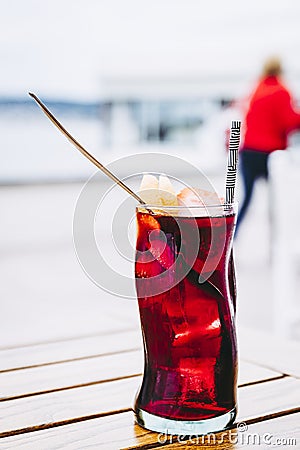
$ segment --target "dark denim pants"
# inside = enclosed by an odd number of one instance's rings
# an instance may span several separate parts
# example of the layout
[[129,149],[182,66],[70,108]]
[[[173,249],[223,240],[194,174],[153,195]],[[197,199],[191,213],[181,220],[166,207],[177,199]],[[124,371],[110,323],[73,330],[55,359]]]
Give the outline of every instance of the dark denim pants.
[[237,233],[241,223],[243,220],[247,211],[252,197],[254,185],[257,179],[262,178],[268,179],[268,158],[270,153],[263,152],[250,149],[245,149],[241,151],[239,158],[240,162],[240,168],[243,182],[244,190],[244,198],[239,211],[238,216],[237,222],[236,233]]

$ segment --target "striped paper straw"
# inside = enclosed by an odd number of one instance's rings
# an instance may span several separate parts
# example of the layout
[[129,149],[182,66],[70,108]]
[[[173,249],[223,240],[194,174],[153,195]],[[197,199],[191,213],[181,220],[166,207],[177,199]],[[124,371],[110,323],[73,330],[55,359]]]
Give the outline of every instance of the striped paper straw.
[[240,141],[241,125],[241,121],[232,121],[231,123],[230,136],[228,156],[227,166],[226,181],[226,185],[225,204],[232,204],[234,201],[235,189],[237,169],[238,155]]

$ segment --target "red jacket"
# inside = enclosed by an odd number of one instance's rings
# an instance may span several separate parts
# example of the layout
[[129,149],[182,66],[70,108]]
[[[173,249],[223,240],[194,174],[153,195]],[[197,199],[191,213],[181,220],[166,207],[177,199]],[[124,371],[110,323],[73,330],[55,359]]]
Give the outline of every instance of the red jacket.
[[292,108],[291,96],[287,89],[282,85],[278,78],[270,76],[261,80],[250,99],[249,108],[245,120],[245,132],[243,146],[244,149],[252,149],[269,153],[275,150],[285,149],[287,146],[287,138],[289,132],[300,127],[300,113],[298,113]]

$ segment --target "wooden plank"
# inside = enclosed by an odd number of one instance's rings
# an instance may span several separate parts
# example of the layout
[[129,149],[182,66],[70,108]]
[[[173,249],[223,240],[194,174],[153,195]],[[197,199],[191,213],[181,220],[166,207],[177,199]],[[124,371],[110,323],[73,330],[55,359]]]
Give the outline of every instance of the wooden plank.
[[300,360],[299,356],[300,352],[300,341],[286,340],[264,332],[245,328],[240,328],[238,333],[239,337],[239,345],[241,358],[253,363],[264,366],[276,371],[300,378]]
[[120,449],[124,446],[144,444],[157,442],[157,434],[148,431],[134,424],[133,412],[129,412],[87,421],[64,426],[47,430],[37,431],[11,437],[0,439],[0,449],[7,450],[11,449],[26,450],[40,449],[47,450],[67,448],[71,450],[80,450],[90,448],[110,450]]
[[282,411],[300,407],[300,380],[290,377],[286,377],[281,379],[280,379],[245,387],[238,390],[238,398],[239,410],[238,414],[239,420],[251,420],[255,418],[262,417]]
[[[132,412],[127,412],[107,416],[95,419],[60,426],[50,429],[36,431],[1,439],[0,448],[3,443],[5,449],[18,448],[18,450],[33,449],[43,449],[66,448],[80,450],[84,448],[125,449],[154,447],[158,442],[158,434],[150,432],[134,424],[134,417]],[[286,379],[267,382],[262,385],[257,385],[241,388],[239,423],[249,418],[254,422],[263,422],[260,424],[250,425],[249,429],[257,426],[265,432],[272,432],[273,428],[269,426],[271,420],[263,421],[263,418],[281,416],[296,408],[300,411],[300,380]],[[297,430],[299,435],[299,414],[295,415],[298,420],[293,422],[293,415],[289,414],[281,429],[274,419],[275,429],[280,437],[280,432],[290,432]],[[57,418],[62,415],[65,408],[59,401],[54,403],[52,409]],[[123,380],[115,383],[119,383],[119,389],[116,398],[124,396]],[[252,395],[253,401],[249,403],[249,399]],[[257,405],[261,405],[257,414]],[[256,390],[263,385],[264,389]],[[229,446],[223,448],[234,448]]]
[[254,364],[241,360],[239,364],[238,382],[239,386],[243,386],[249,384],[260,382],[277,378],[283,376],[280,373]]
[[0,400],[25,396],[57,390],[66,389],[75,386],[86,385],[106,380],[123,378],[123,377],[136,375],[142,373],[143,363],[143,355],[141,351],[132,351],[132,352],[116,354],[105,356],[73,361],[49,366],[43,366],[10,372],[0,373],[1,398]]
[[[143,367],[143,353],[141,349],[140,351],[131,351],[123,353],[65,362],[58,364],[42,366],[9,372],[4,372],[0,373],[1,396],[0,400],[31,395],[39,393],[68,388],[72,386],[76,386],[94,383],[101,381],[135,375],[142,373]],[[249,363],[241,362],[239,374],[239,384],[246,384],[277,377],[282,375],[280,373],[259,367]]]
[[[114,353],[137,349],[142,347],[141,334],[139,330],[129,330],[125,332],[112,333],[76,339],[10,349],[0,351],[0,372],[8,370],[15,370],[21,368],[32,367],[77,359],[82,359],[88,357],[100,356],[104,354]],[[241,359],[261,365],[266,366],[278,372],[298,376],[300,363],[293,355],[299,354],[300,347],[299,343],[294,342],[283,342],[266,333],[240,328],[239,333],[240,355]]]
[[114,353],[141,348],[142,346],[141,334],[139,330],[130,330],[123,332],[119,332],[62,341],[3,350],[0,351],[0,372],[8,370],[14,370],[19,368],[34,367],[40,365],[50,364],[62,361],[66,361],[112,353]]
[[[26,428],[30,429],[56,426],[113,413],[117,411],[129,409],[132,407],[135,394],[141,379],[134,378],[81,388],[4,402],[0,403],[0,412],[1,418],[0,430],[1,434],[15,433],[20,432]],[[287,378],[239,388],[239,421],[250,420],[256,420],[262,417],[272,415],[295,408],[300,407],[300,381],[292,378]]]
[[[42,397],[38,396],[29,398],[25,397],[21,399],[22,401],[9,400],[9,407],[10,412],[17,404],[17,407],[14,413],[7,413],[5,404],[0,405],[0,410],[1,412],[3,407],[6,411],[1,415],[7,417],[1,421],[0,427],[0,431],[5,431],[16,424],[15,418],[20,414],[22,421],[18,424],[18,428],[29,426],[29,422],[27,422],[27,413],[28,409],[32,411],[38,410],[39,411],[45,408],[49,410],[47,404],[52,402],[52,400],[48,401],[49,395],[43,395]],[[266,370],[265,372],[262,368],[258,367],[258,369],[252,364],[242,362],[240,366],[241,366],[240,374],[242,374],[240,378],[241,384],[243,385],[274,376],[276,377],[278,373]],[[65,404],[72,403],[73,395],[75,400],[79,394],[78,402],[86,402],[85,396],[89,391],[75,389],[71,389],[70,394],[68,390],[63,396],[59,390],[55,399],[59,399]],[[89,377],[84,380],[91,380],[93,376],[100,378],[99,371],[94,369],[94,374],[91,370],[93,368],[89,365],[89,361],[85,361],[86,366],[85,374]],[[124,365],[124,358],[133,356],[136,360],[136,364],[139,364],[138,358],[138,354],[134,355],[128,352],[128,355],[124,354],[117,362]],[[58,377],[64,375],[61,373],[57,373],[55,379],[60,386],[63,384]],[[132,381],[136,391],[141,378],[137,378],[137,379]],[[89,414],[94,414],[98,411],[93,403],[93,407]],[[113,358],[109,358],[109,368],[114,367],[110,359],[115,359],[115,354]],[[19,376],[15,381],[16,384],[15,389],[19,388],[18,384],[20,381]],[[76,368],[78,371],[78,364],[73,364],[74,374]],[[95,389],[95,398],[100,397],[97,393],[99,389]],[[29,390],[30,387],[36,388],[35,384],[26,386]],[[12,417],[13,417],[13,423],[8,422],[6,421]],[[43,387],[48,387],[48,392],[50,386],[48,378],[48,384]],[[129,368],[133,366],[127,364],[125,368]],[[100,392],[102,392],[102,385],[99,385]],[[130,407],[130,400],[125,407]],[[35,378],[33,383],[37,383],[37,378]],[[18,414],[19,407],[22,407],[20,412]],[[80,376],[80,373],[76,373],[78,377]],[[22,372],[17,372],[18,376]],[[28,382],[32,381],[29,377]],[[30,426],[34,425],[33,421]],[[73,373],[71,369],[69,373]],[[79,378],[75,378],[78,382]],[[26,405],[23,408],[22,405]],[[119,406],[121,409],[122,405]]]
[[[11,370],[71,360],[136,349],[142,347],[141,333],[140,330],[129,330],[120,332],[110,333],[93,336],[88,337],[22,347],[0,350],[0,372],[7,370]],[[291,341],[283,341],[269,334],[246,328],[240,327],[238,332],[240,349],[240,356],[242,360],[252,361],[263,366],[267,365],[279,372],[286,373],[295,376],[298,374],[298,369],[294,370],[290,373],[285,369],[291,366],[298,368],[300,364],[297,359],[292,357],[300,351],[300,346],[299,342]],[[282,355],[278,362],[278,353]]]
[[132,406],[141,378],[139,377],[114,381],[101,384],[84,387],[25,398],[0,403],[0,436],[11,430],[17,430],[45,425],[52,426],[56,423],[75,421],[93,416],[98,416],[108,414],[116,411],[129,410]]

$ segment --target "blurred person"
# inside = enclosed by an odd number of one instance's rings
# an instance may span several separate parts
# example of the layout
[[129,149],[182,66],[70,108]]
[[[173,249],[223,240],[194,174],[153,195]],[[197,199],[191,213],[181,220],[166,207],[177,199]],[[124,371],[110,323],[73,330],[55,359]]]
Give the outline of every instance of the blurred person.
[[261,77],[253,93],[250,97],[244,120],[245,130],[240,155],[240,166],[244,189],[244,198],[238,215],[236,233],[238,231],[248,209],[252,196],[254,185],[257,179],[261,178],[268,179],[268,159],[270,154],[276,150],[285,150],[287,147],[287,139],[290,132],[296,129],[300,128],[300,113],[294,109],[291,95],[281,80],[282,71],[282,67],[280,59],[274,57],[267,60],[264,65]]

